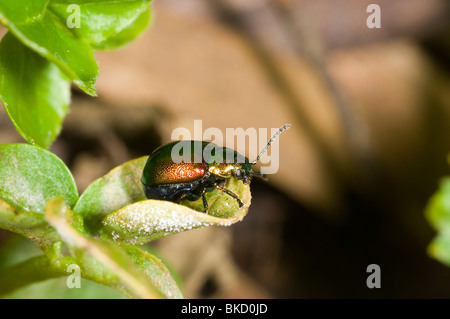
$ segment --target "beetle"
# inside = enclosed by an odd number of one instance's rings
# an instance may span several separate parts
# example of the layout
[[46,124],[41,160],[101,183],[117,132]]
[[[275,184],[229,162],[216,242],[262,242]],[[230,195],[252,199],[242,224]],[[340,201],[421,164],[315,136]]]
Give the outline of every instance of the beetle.
[[[251,162],[246,158],[233,149],[218,146],[210,142],[191,140],[175,141],[159,147],[152,152],[145,165],[141,180],[146,197],[150,199],[166,200],[178,203],[185,199],[192,201],[202,198],[205,214],[210,209],[204,193],[219,189],[236,200],[241,209],[244,205],[239,196],[224,187],[226,180],[232,178],[240,180],[245,184],[249,184],[254,176],[263,177],[261,173],[252,170],[252,165],[255,165],[263,154],[280,133],[291,126],[287,124],[279,129],[271,138],[255,160]],[[174,159],[174,154],[181,156],[186,155],[183,160]],[[183,153],[187,150],[187,154]]]

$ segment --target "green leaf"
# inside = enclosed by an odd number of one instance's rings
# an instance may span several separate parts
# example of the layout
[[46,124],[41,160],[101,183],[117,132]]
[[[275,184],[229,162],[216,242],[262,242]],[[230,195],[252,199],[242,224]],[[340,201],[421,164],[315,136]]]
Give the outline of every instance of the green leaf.
[[60,239],[59,236],[53,228],[46,221],[43,214],[22,210],[17,210],[4,201],[0,200],[0,228],[19,234],[32,240],[40,247],[44,247],[55,241]]
[[[0,295],[7,293],[26,285],[39,281],[60,276],[61,274],[52,269],[48,259],[43,255],[42,250],[38,249],[33,243],[20,236],[12,236],[1,246],[0,257]],[[43,220],[43,214],[38,214],[42,218]]]
[[48,200],[58,196],[62,196],[69,207],[73,207],[78,199],[77,189],[73,178],[67,166],[56,156],[52,153],[41,148],[26,144],[6,144],[0,146],[0,198],[17,209],[27,211],[38,213],[43,213]]
[[[124,250],[110,242],[104,241],[98,239],[85,237],[69,225],[66,221],[65,214],[70,211],[64,204],[61,198],[56,198],[48,203],[45,216],[48,220],[58,231],[65,242],[72,250],[72,255],[75,259],[75,261],[81,268],[83,277],[99,283],[106,284],[117,289],[121,289],[135,297],[142,298],[160,298],[165,296],[164,292],[166,288],[159,285],[156,288],[153,281],[156,277],[149,278],[145,276],[133,262]],[[141,256],[136,256],[142,259],[142,253]],[[162,280],[169,280],[167,277]],[[132,252],[136,253],[136,249]]]
[[14,265],[22,262],[32,257],[39,256],[43,254],[42,250],[37,247],[33,242],[21,236],[13,234],[10,234],[2,243],[0,247],[0,270],[3,268],[10,267]]
[[[234,192],[240,197],[244,204],[243,208],[239,208],[235,200],[218,190],[212,192],[207,194],[208,202],[212,202],[209,215],[185,206],[166,201],[156,200],[146,200],[129,205],[115,212],[108,214],[102,221],[103,224],[102,233],[104,237],[113,239],[118,242],[122,242],[134,244],[141,244],[176,233],[198,228],[215,225],[220,226],[228,226],[243,219],[247,212],[249,207],[251,198],[249,185],[245,185],[240,181],[230,178],[225,185],[226,188]],[[186,202],[193,207],[198,206],[198,202]],[[211,214],[220,215],[220,218]]]
[[37,282],[56,277],[67,275],[64,271],[55,271],[46,256],[36,256],[24,262],[2,270],[0,274],[0,295],[4,294],[32,283]]
[[2,0],[0,3],[0,22],[7,26],[12,33],[23,43],[30,48],[57,65],[64,73],[82,89],[87,93],[91,95],[96,95],[95,86],[95,82],[98,75],[98,66],[93,54],[92,49],[87,41],[81,38],[76,37],[72,29],[67,28],[67,22],[49,8],[50,0],[44,0],[22,1],[18,4],[17,0]]
[[184,201],[179,205],[166,201],[146,200],[140,180],[148,155],[125,163],[117,167],[103,177],[99,178],[90,185],[81,196],[74,209],[75,213],[86,219],[86,223],[90,221],[91,231],[96,232],[103,226],[102,231],[107,238],[112,238],[120,242],[134,243],[143,243],[178,232],[209,225],[229,225],[242,219],[247,212],[251,200],[250,187],[233,178],[228,179],[225,187],[236,194],[246,204],[241,210],[235,199],[218,190],[205,194],[210,207],[209,215],[203,214],[203,203],[201,199],[194,202]]
[[145,275],[150,281],[161,293],[169,298],[178,299],[183,297],[176,283],[167,267],[163,263],[161,260],[148,252],[145,251],[134,246],[124,246],[125,250],[133,261],[137,266]]
[[138,37],[142,32],[146,30],[150,23],[152,19],[152,13],[151,8],[144,11],[131,22],[127,27],[123,29],[119,32],[110,36],[105,40],[91,45],[96,49],[101,50],[110,50],[118,48],[123,46],[127,44]]
[[87,0],[53,0],[50,4],[50,8],[66,21],[75,21],[79,12],[79,28],[76,27],[72,29],[77,36],[85,39],[96,49],[111,49],[125,44],[131,41],[147,27],[149,22],[149,14],[150,0],[101,0],[97,1]]
[[429,255],[438,260],[447,266],[450,267],[450,232],[449,234],[448,231],[444,233],[439,233],[433,240],[428,247],[428,251]]
[[431,224],[438,232],[437,236],[428,247],[429,254],[435,258],[450,267],[450,177],[446,177],[441,182],[439,190],[432,196],[426,209],[426,216]]
[[11,119],[17,130],[27,142],[46,148],[53,142],[60,132],[63,120],[68,110],[68,105],[70,101],[70,82],[62,72],[53,64],[25,46],[8,32],[0,43],[0,97]]
[[[206,193],[206,197],[209,207],[208,214],[217,217],[226,219],[239,217],[239,220],[243,218],[246,214],[251,201],[250,185],[243,184],[243,182],[233,178],[228,178],[224,186],[224,187],[238,196],[242,200],[245,205],[241,210],[236,200],[220,190],[216,190]],[[200,198],[195,201],[183,200],[180,204],[201,212],[203,212],[204,208],[202,199]]]
[[428,205],[426,209],[426,215],[428,219],[435,229],[439,231],[450,231],[450,177],[446,177],[441,181],[439,190],[432,196]]
[[109,287],[81,278],[80,283],[80,289],[74,288],[68,288],[67,283],[67,275],[71,274],[66,272],[66,277],[51,279],[31,284],[22,288],[1,296],[1,298],[8,299],[124,299],[128,297],[119,291]]
[[134,202],[145,199],[145,197],[140,179],[148,156],[146,156],[129,161],[115,168],[104,176],[96,180],[85,190],[74,208],[74,212],[78,214],[89,221],[100,221],[104,216],[125,206]]
[[[125,298],[126,296],[120,292],[109,287],[102,285],[83,279],[81,279],[80,289],[72,289],[67,286],[67,282],[68,276],[72,274],[73,270],[69,272],[62,267],[55,269],[49,260],[40,249],[36,247],[33,243],[20,236],[11,236],[2,246],[0,250],[0,292],[1,298],[20,298],[45,299],[49,298],[54,299],[67,299],[82,298],[87,299],[92,298],[96,299],[103,298]],[[63,278],[49,279],[55,277],[61,277]]]

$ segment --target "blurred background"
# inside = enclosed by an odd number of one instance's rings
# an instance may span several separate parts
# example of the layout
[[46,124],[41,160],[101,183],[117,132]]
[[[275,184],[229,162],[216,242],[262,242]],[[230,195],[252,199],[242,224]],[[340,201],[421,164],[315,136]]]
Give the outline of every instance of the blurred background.
[[[152,246],[179,275],[187,298],[450,298],[450,269],[427,255],[427,246],[435,235],[424,215],[424,209],[432,193],[437,190],[440,178],[450,172],[447,160],[450,147],[450,3],[445,0],[277,0],[155,0],[153,25],[145,34],[124,49],[96,54],[101,72],[97,84],[99,97],[91,98],[74,88],[70,114],[66,118],[61,135],[51,148],[70,167],[81,192],[94,180],[127,160],[151,153],[157,146],[169,142],[173,128],[184,127],[193,131],[194,120],[202,120],[203,128],[275,128],[289,122],[293,127],[279,138],[280,170],[266,182],[256,179],[251,183],[252,203],[245,220],[229,227],[213,227],[186,232],[155,241]],[[0,112],[0,143],[23,142],[2,108]],[[378,264],[381,269],[381,289],[369,289],[366,285],[368,264]],[[381,28],[369,29],[366,23],[370,13],[365,11],[372,2],[381,7]],[[0,240],[10,235],[0,231]]]

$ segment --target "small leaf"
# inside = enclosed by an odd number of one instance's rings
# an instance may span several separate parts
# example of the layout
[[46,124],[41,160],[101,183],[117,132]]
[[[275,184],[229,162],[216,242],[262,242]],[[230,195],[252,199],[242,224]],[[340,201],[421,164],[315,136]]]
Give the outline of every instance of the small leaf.
[[131,41],[147,27],[149,22],[149,14],[150,0],[103,0],[99,1],[83,0],[53,0],[49,5],[53,12],[56,12],[65,21],[71,18],[72,12],[69,6],[74,4],[79,8],[80,18],[80,27],[72,29],[77,36],[86,40],[96,49],[111,49],[115,47],[121,46]]
[[125,250],[133,261],[159,291],[163,294],[169,298],[178,299],[183,297],[176,283],[171,274],[165,265],[158,258],[153,255],[134,246],[126,246]]
[[60,132],[63,120],[68,110],[68,105],[70,101],[70,82],[62,72],[53,64],[25,46],[8,32],[0,43],[0,97],[11,119],[17,130],[27,142],[46,148],[50,146]]
[[46,217],[53,227],[57,229],[64,241],[73,251],[77,263],[82,270],[83,277],[94,281],[112,286],[119,289],[124,286],[124,290],[135,297],[144,298],[160,298],[165,296],[159,289],[160,287],[154,287],[152,282],[145,276],[131,260],[125,251],[110,242],[103,241],[96,239],[86,237],[79,233],[66,222],[64,215],[70,211],[64,204],[61,198],[56,198],[48,203],[46,210]]
[[71,273],[67,273],[61,278],[50,279],[20,288],[2,296],[1,297],[5,299],[85,299],[125,299],[128,297],[121,292],[107,286],[101,285],[91,281],[81,278],[80,283],[81,289],[73,289],[67,287],[67,276]]
[[78,199],[77,189],[73,178],[67,166],[56,156],[52,153],[41,148],[26,144],[5,144],[0,146],[0,198],[19,210],[29,211],[42,214],[48,200],[58,196],[62,196],[69,207],[73,207]]
[[450,231],[450,177],[446,177],[441,181],[439,190],[432,196],[428,205],[426,209],[426,215],[428,219],[435,229],[439,231]]
[[[249,185],[245,185],[240,181],[230,178],[225,185],[226,188],[234,191],[238,194],[245,205],[240,210],[235,200],[231,198],[231,203],[228,195],[218,190],[211,192],[207,198],[215,198],[210,208],[210,212],[224,217],[217,217],[210,214],[206,214],[185,206],[166,201],[156,200],[147,200],[132,204],[108,215],[104,218],[102,232],[105,237],[110,238],[118,242],[124,242],[134,244],[141,244],[176,233],[198,228],[215,225],[220,226],[227,226],[242,220],[247,213],[251,198]],[[199,205],[194,202],[192,206]],[[241,191],[236,192],[236,188]]]
[[[81,279],[81,289],[72,289],[67,286],[67,277],[73,273],[67,271],[66,265],[56,268],[37,246],[20,236],[10,236],[0,249],[0,297],[8,299],[24,298],[41,299],[67,299],[82,298],[87,299],[92,298],[96,299],[103,298],[124,298],[127,296],[112,288],[83,279]],[[54,277],[61,277],[63,278],[47,279]]]
[[[220,190],[216,190],[206,193],[206,197],[209,207],[208,214],[220,218],[235,218],[236,216],[240,216],[244,217],[248,209],[251,200],[250,185],[243,184],[243,182],[233,178],[228,178],[225,184],[225,188],[238,196],[246,205],[241,209],[235,199]],[[200,197],[197,201],[182,200],[181,204],[200,212],[204,211],[203,201]]]
[[66,75],[88,94],[92,95],[96,95],[95,86],[95,82],[98,75],[98,66],[93,53],[92,49],[86,40],[76,37],[72,29],[68,28],[66,22],[49,8],[50,1],[44,0],[22,1],[18,4],[17,0],[2,0],[0,3],[0,22],[7,26],[12,33],[24,44],[45,58],[56,64]]
[[0,295],[1,295],[30,284],[48,279],[66,275],[63,271],[58,271],[52,268],[48,259],[44,256],[39,256],[28,259],[27,261],[15,265],[9,268],[3,269],[0,273]]
[[140,179],[145,164],[148,157],[145,156],[140,158],[129,161],[115,168],[104,176],[96,180],[85,190],[74,208],[74,212],[82,216],[88,220],[100,220],[104,216],[125,206],[134,202],[145,199],[145,197]]
[[151,7],[144,11],[131,22],[127,27],[123,29],[119,32],[110,36],[106,40],[92,44],[93,48],[99,50],[110,50],[114,49],[119,48],[126,45],[130,42],[135,39],[145,31],[149,25],[152,20],[152,13]]
[[429,246],[428,249],[429,254],[435,258],[450,267],[450,177],[446,177],[441,182],[439,190],[432,196],[426,209],[426,216],[431,224],[439,233]]
[[[52,268],[48,260],[40,249],[30,241],[20,236],[10,236],[6,242],[2,244],[0,255],[0,294],[2,298],[8,298],[8,296],[3,295],[19,288],[36,282],[64,275],[68,275]],[[43,220],[44,216],[41,214],[36,214]],[[0,208],[0,216],[2,215]]]
[[50,226],[45,219],[43,214],[36,213],[31,211],[17,210],[4,201],[0,200],[0,228],[19,234],[32,240],[40,247],[44,247],[53,242],[59,240],[59,236],[52,226]]
[[450,234],[448,231],[444,233],[439,233],[433,240],[428,247],[428,251],[429,255],[438,260],[447,266],[450,267]]
[[2,243],[0,247],[0,269],[13,266],[14,265],[22,262],[32,257],[39,256],[43,254],[42,250],[37,247],[33,242],[21,236],[13,234],[10,234]]

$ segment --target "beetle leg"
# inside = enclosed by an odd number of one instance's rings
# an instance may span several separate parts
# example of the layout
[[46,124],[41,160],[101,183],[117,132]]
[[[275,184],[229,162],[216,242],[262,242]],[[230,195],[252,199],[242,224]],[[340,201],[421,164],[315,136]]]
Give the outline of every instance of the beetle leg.
[[187,194],[186,193],[182,194],[178,199],[177,202],[178,204],[187,197]]
[[206,199],[205,192],[205,190],[202,194],[202,198],[204,209],[204,213],[207,213],[209,208],[209,206]]
[[230,196],[234,198],[238,202],[239,208],[241,208],[245,205],[244,204],[239,198],[236,194],[227,189],[222,186],[218,185],[215,185],[216,188],[223,191]]

